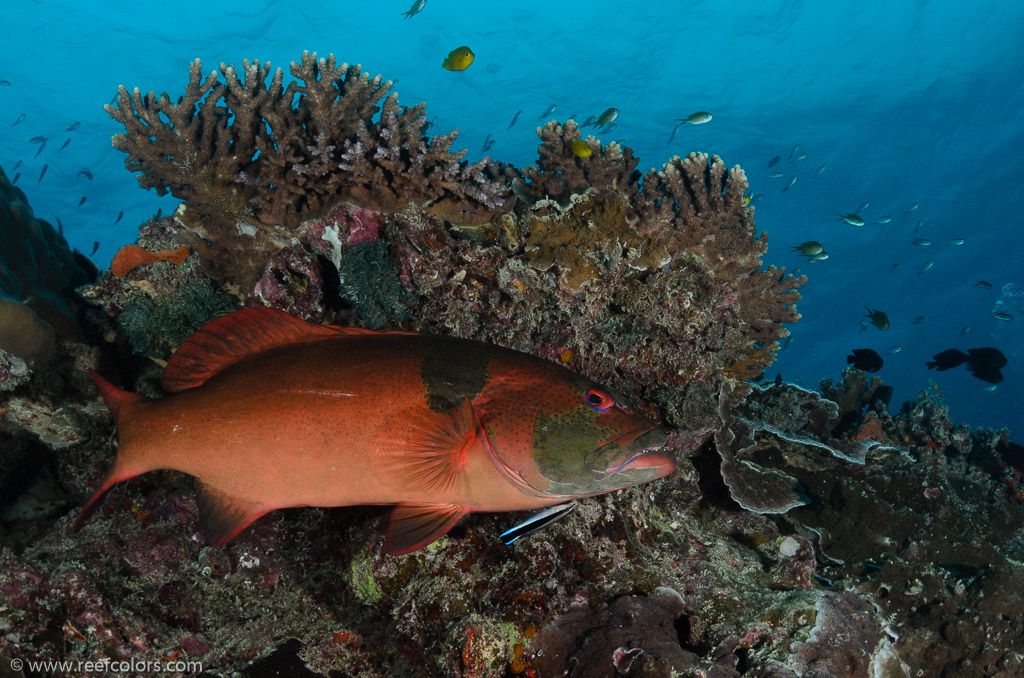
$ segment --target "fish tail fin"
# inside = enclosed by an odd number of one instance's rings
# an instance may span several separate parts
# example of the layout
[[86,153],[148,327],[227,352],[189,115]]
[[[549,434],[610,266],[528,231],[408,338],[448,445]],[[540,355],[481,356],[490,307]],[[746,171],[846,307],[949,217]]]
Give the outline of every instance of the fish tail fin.
[[89,373],[95,383],[116,424],[120,421],[122,409],[129,404],[144,401],[144,396],[121,389],[108,382],[98,373],[94,370],[89,369]]
[[[108,491],[118,483],[146,472],[149,468],[140,468],[125,455],[119,451],[114,464],[101,485],[82,508],[73,525],[72,531],[77,533],[97,508],[102,505]],[[120,422],[126,406],[146,400],[144,396],[120,389],[107,381],[94,370],[88,370],[94,381],[116,424]]]

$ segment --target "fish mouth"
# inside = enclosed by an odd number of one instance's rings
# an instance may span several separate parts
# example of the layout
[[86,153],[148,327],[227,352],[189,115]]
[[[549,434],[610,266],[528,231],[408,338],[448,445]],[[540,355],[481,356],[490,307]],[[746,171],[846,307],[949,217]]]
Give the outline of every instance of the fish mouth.
[[654,427],[636,436],[625,444],[620,440],[621,449],[614,457],[605,472],[605,476],[618,476],[617,480],[628,480],[635,476],[637,480],[626,483],[643,482],[667,475],[676,469],[673,456],[657,452],[668,442],[668,433],[659,427]]

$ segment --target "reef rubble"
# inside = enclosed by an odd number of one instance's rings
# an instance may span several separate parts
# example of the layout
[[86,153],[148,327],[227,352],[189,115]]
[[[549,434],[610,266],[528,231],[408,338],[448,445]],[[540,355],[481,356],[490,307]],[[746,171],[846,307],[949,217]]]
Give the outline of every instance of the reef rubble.
[[[308,53],[291,66],[294,83],[262,62],[246,62],[241,74],[225,65],[205,79],[196,61],[182,99],[121,88],[111,115],[127,129],[114,140],[142,185],[183,199],[179,212],[141,224],[129,267],[79,284],[76,297],[90,336],[57,340],[55,356],[0,394],[3,483],[0,487],[0,656],[25,660],[198,661],[207,676],[451,676],[459,678],[578,676],[848,677],[1015,676],[1022,672],[1024,475],[1008,433],[954,426],[938,394],[928,390],[890,414],[891,388],[852,367],[817,391],[761,379],[788,330],[804,279],[761,263],[767,246],[744,199],[746,176],[717,157],[694,153],[641,174],[630,149],[588,137],[585,159],[570,150],[582,135],[572,119],[539,127],[538,163],[522,169],[452,151],[456,133],[425,138],[425,106],[402,108],[382,77]],[[678,470],[661,481],[581,501],[569,517],[506,547],[499,537],[519,516],[473,513],[433,545],[402,557],[381,554],[381,507],[275,510],[223,546],[206,546],[190,477],[160,470],[118,486],[79,534],[69,533],[74,514],[98,484],[113,458],[111,419],[85,373],[91,367],[130,390],[160,398],[160,371],[182,338],[214,317],[253,304],[276,307],[313,322],[450,334],[529,351],[603,382],[668,428]]]

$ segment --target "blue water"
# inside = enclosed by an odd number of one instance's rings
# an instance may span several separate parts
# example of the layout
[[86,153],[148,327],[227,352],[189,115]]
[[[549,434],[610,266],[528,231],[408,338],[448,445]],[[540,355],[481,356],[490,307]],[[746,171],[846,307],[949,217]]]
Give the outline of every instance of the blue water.
[[[1014,426],[1024,411],[1024,311],[1010,322],[995,320],[991,313],[1004,284],[1023,284],[1020,203],[1024,141],[1024,4],[992,1],[788,2],[479,2],[428,0],[421,14],[404,20],[412,0],[357,2],[32,2],[8,0],[0,26],[0,78],[12,83],[0,89],[0,163],[11,177],[14,163],[23,160],[18,183],[41,218],[60,217],[71,244],[88,253],[96,240],[101,267],[159,207],[167,214],[177,202],[140,189],[108,139],[121,128],[102,111],[120,84],[179,95],[186,85],[188,62],[199,57],[206,71],[254,57],[285,67],[305,50],[328,53],[394,80],[403,105],[425,102],[438,131],[462,130],[458,143],[475,160],[488,133],[498,141],[488,155],[522,166],[535,161],[537,117],[551,104],[559,106],[551,118],[596,115],[611,105],[621,110],[617,129],[602,139],[623,139],[641,156],[640,170],[660,165],[671,155],[706,150],[746,169],[753,192],[766,195],[756,206],[756,221],[770,236],[766,262],[800,269],[809,276],[791,344],[769,371],[812,387],[824,376],[838,377],[850,349],[870,346],[886,357],[880,376],[895,387],[894,408],[935,380],[957,420],[985,426]],[[940,374],[927,371],[923,362],[943,349],[992,345],[1012,359],[994,391],[961,368]],[[465,43],[478,55],[467,72],[448,72],[439,66],[449,51]],[[831,257],[810,266],[788,249],[805,240],[821,240]],[[703,109],[716,116],[708,125],[681,129],[670,146],[666,146],[675,119]],[[888,332],[860,325],[867,306],[884,310],[893,322]],[[867,200],[866,227],[856,228],[834,220]],[[778,154],[783,179],[765,178],[766,163]],[[28,140],[39,134],[51,138],[41,155]],[[799,162],[787,161],[794,144],[809,155]],[[525,114],[509,132],[505,129],[518,108]],[[928,248],[909,244],[913,237],[933,240]],[[791,174],[799,179],[785,195],[780,192]],[[93,181],[75,175],[82,167],[92,170]],[[972,285],[979,278],[993,283],[988,291]],[[886,225],[869,223],[884,214],[893,217]],[[945,244],[954,237],[967,240],[961,247]],[[917,273],[931,259],[932,270]]]

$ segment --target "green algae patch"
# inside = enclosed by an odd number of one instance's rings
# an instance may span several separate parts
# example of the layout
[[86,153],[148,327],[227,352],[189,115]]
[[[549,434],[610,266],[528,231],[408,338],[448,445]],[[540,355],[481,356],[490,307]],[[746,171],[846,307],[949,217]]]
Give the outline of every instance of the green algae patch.
[[383,600],[383,593],[373,575],[371,555],[365,549],[353,557],[350,568],[350,583],[357,599],[364,604],[373,605],[379,603]]

